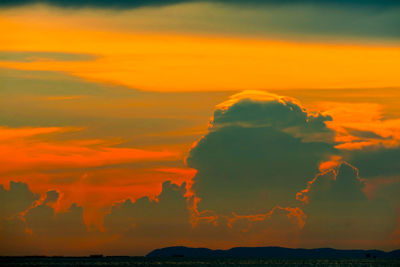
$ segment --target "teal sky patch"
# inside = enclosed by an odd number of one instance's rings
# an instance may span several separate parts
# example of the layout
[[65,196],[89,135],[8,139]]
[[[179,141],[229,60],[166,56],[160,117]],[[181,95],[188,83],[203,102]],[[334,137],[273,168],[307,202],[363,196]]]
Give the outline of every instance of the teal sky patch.
[[24,62],[47,61],[88,61],[93,60],[97,58],[97,56],[89,54],[73,53],[51,52],[20,51],[0,51],[0,61],[17,62]]

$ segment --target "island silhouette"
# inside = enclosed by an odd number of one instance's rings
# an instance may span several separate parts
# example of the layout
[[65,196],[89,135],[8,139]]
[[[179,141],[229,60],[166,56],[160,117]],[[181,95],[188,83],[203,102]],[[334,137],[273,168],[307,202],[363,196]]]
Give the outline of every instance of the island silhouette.
[[201,258],[262,258],[285,259],[350,259],[373,258],[398,259],[400,258],[400,249],[387,252],[380,250],[347,250],[328,248],[317,248],[311,249],[276,247],[236,247],[225,250],[216,250],[205,248],[196,248],[181,246],[174,246],[154,250],[147,254],[146,257],[156,257],[160,258],[167,257],[178,257]]

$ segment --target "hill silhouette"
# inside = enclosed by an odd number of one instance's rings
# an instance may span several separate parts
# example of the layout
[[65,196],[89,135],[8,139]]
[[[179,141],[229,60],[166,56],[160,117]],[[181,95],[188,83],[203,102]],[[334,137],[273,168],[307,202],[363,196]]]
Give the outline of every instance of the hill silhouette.
[[400,258],[400,250],[396,250],[389,252],[378,250],[343,250],[328,248],[304,249],[300,248],[268,247],[237,247],[225,250],[214,250],[206,248],[195,248],[180,246],[173,246],[154,250],[147,254],[146,257],[180,257],[203,258],[253,258],[298,259],[315,259],[319,258],[324,259],[350,259],[373,258]]

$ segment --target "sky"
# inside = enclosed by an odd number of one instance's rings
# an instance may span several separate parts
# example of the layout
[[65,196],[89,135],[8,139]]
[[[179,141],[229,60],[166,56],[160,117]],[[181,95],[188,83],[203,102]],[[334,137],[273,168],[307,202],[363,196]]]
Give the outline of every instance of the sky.
[[225,249],[237,246],[331,247],[345,249],[380,249],[388,251],[400,248],[400,31],[400,2],[387,0],[285,0],[231,0],[119,0],[115,1],[3,0],[0,6],[0,255],[144,255],[156,248],[179,245]]

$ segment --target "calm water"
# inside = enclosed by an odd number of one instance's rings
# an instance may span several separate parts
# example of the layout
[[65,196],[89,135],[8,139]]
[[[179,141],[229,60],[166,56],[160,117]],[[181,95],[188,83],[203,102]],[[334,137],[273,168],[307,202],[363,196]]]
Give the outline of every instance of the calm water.
[[400,260],[371,259],[341,260],[287,260],[265,259],[201,259],[179,258],[168,258],[164,259],[142,258],[126,257],[122,258],[107,257],[103,258],[0,258],[0,266],[392,266],[400,267]]

